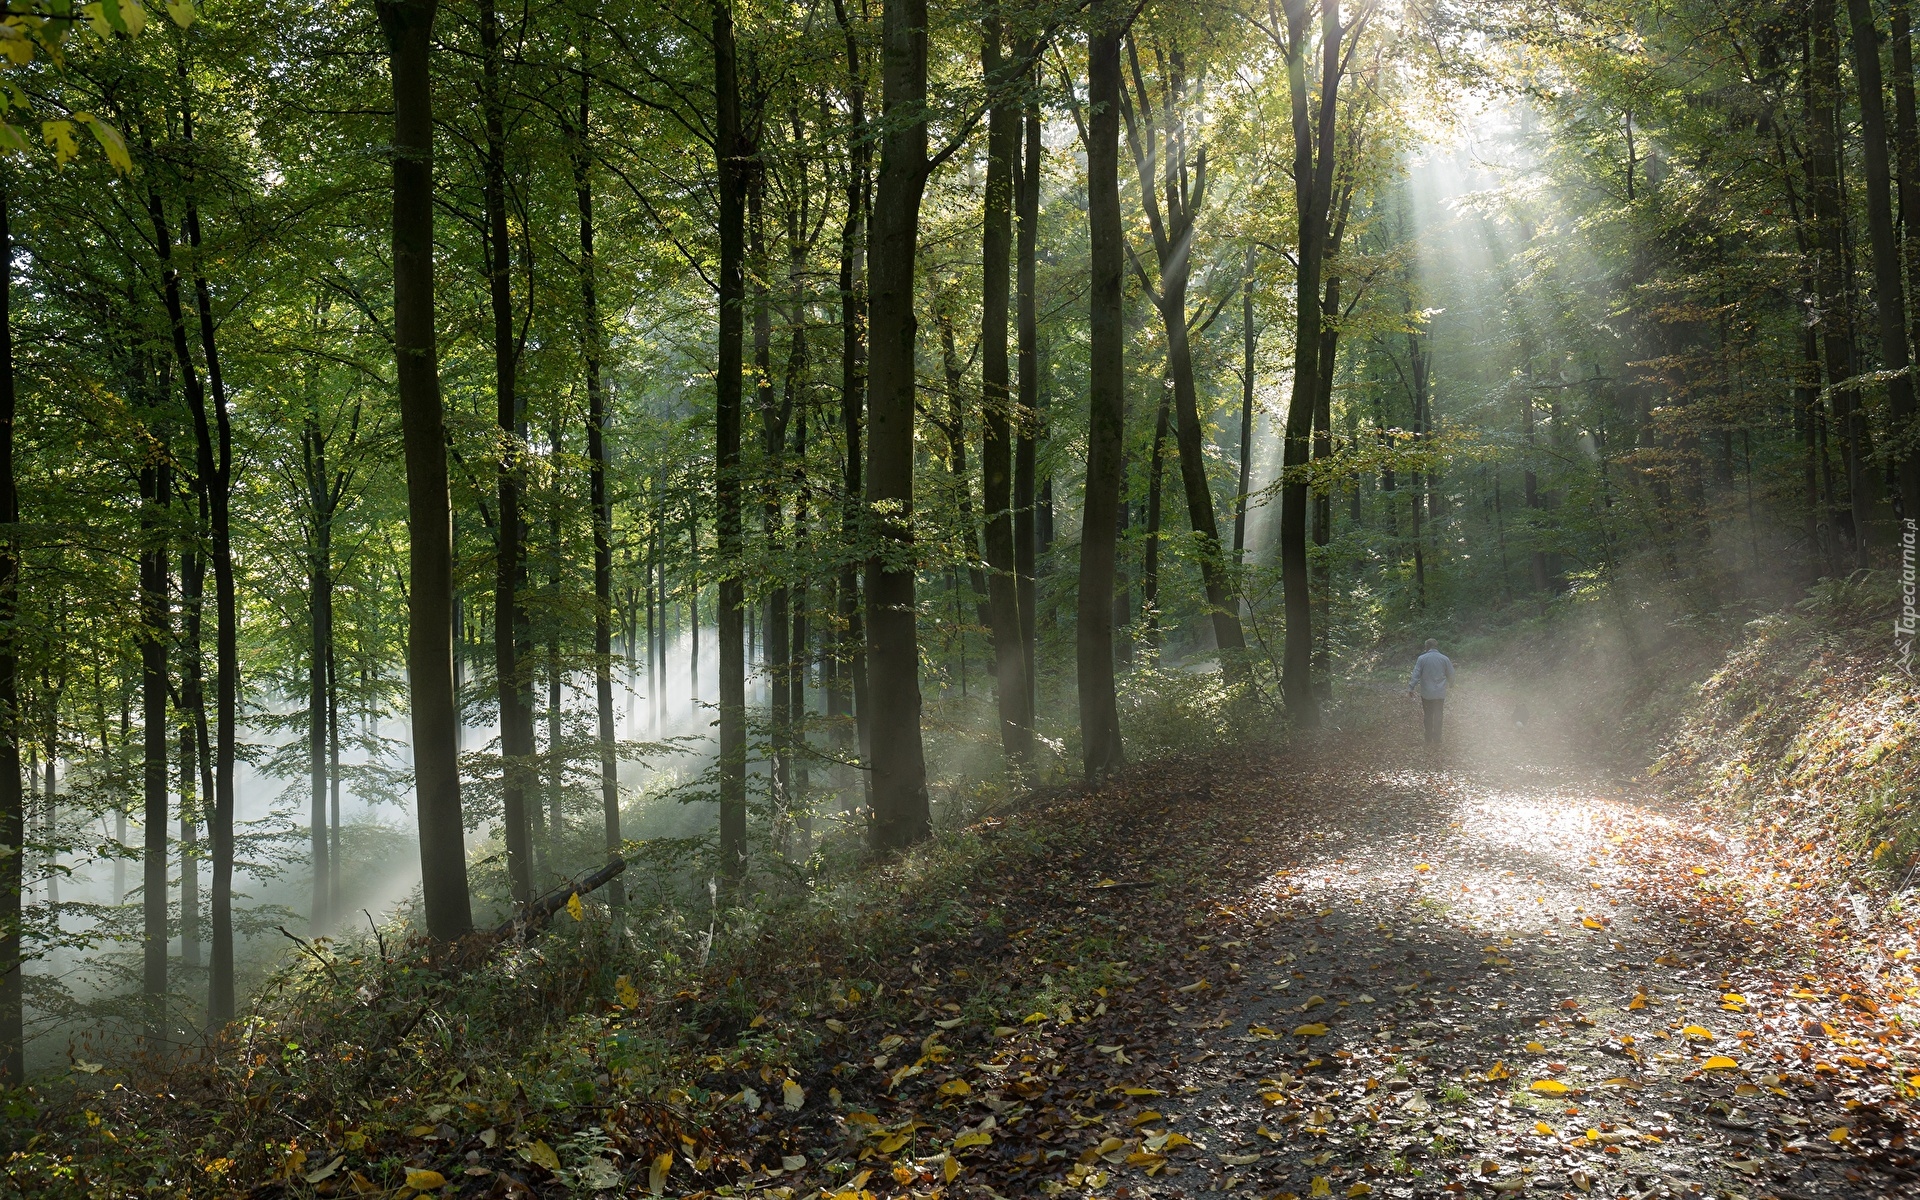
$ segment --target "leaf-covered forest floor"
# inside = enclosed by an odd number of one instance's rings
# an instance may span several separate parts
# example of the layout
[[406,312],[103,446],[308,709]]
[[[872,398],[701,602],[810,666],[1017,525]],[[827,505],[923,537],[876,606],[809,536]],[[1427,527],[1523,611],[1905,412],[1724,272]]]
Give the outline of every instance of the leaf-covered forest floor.
[[[1106,789],[1051,792],[813,910],[766,919],[749,954],[652,974],[566,946],[566,936],[465,975],[384,955],[306,971],[321,1016],[264,1019],[211,1070],[96,1075],[66,1097],[44,1095],[13,1145],[7,1180],[28,1195],[543,1196],[1000,1197],[1556,1196],[1883,1197],[1920,1195],[1920,1166],[1905,1141],[1920,1081],[1909,1020],[1913,934],[1897,904],[1838,885],[1820,846],[1729,834],[1621,772],[1552,753],[1554,738],[1491,720],[1463,695],[1448,748],[1421,747],[1417,705],[1393,705],[1307,754],[1248,750],[1141,763]],[[470,997],[483,985],[515,997],[481,1013]]]
[[[1418,745],[1417,710],[1397,728],[1337,741],[1312,757],[1247,755],[1152,764],[1101,795],[1071,798],[1041,819],[1076,824],[1081,838],[1044,862],[1002,862],[971,903],[1006,906],[1011,936],[926,946],[887,985],[920,1001],[910,1020],[886,1019],[849,1004],[820,1063],[801,1075],[807,1106],[760,1124],[763,1167],[805,1156],[798,1193],[935,1191],[956,1163],[955,1196],[1430,1196],[1513,1193],[1661,1196],[1891,1196],[1920,1194],[1920,1167],[1905,1142],[1920,1048],[1902,1025],[1911,933],[1862,899],[1838,896],[1801,849],[1733,840],[1618,775],[1537,761],[1522,729],[1433,753]],[[970,1021],[944,1033],[939,1020],[982,973],[1106,980],[992,1030]],[[911,1079],[893,1080],[925,1045],[952,1047]]]

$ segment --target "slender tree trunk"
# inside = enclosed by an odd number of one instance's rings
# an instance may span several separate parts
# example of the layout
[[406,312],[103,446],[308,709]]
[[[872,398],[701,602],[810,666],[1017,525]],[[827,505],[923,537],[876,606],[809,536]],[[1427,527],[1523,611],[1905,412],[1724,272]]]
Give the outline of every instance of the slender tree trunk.
[[1873,286],[1883,370],[1897,373],[1887,382],[1890,424],[1895,433],[1891,443],[1899,455],[1895,463],[1902,514],[1920,514],[1920,456],[1905,448],[1916,409],[1914,383],[1907,371],[1909,358],[1903,271],[1894,224],[1888,156],[1888,136],[1878,33],[1871,0],[1848,0],[1855,74],[1858,83],[1869,231],[1873,266]]
[[19,746],[18,644],[13,632],[18,613],[20,563],[18,494],[14,462],[15,380],[10,316],[13,254],[7,194],[0,190],[0,1086],[18,1087],[24,1083],[24,962],[21,930],[24,854],[26,827]]
[[1289,32],[1287,59],[1294,148],[1293,169],[1299,232],[1297,242],[1295,368],[1284,441],[1281,528],[1281,554],[1286,616],[1282,692],[1296,726],[1309,730],[1319,726],[1319,701],[1312,684],[1313,617],[1307,547],[1309,490],[1305,473],[1310,459],[1314,404],[1319,386],[1322,275],[1333,181],[1338,86],[1342,71],[1341,45],[1344,33],[1338,0],[1325,0],[1321,7],[1321,78],[1316,110],[1307,87],[1310,10],[1307,0],[1283,0]]
[[[195,402],[195,422],[203,468],[210,464],[209,525],[216,608],[214,783],[214,810],[210,824],[213,845],[212,932],[209,1016],[221,1022],[235,1015],[234,936],[232,917],[232,878],[234,866],[235,774],[239,672],[237,640],[237,595],[230,533],[232,435],[226,391],[218,351],[209,284],[200,264],[201,230],[196,206],[189,200],[185,213],[185,232],[194,256],[194,290],[201,346],[213,408],[213,443],[209,457],[207,422],[196,391],[189,394]],[[191,111],[182,118],[186,139],[192,141]]]
[[1910,344],[1920,347],[1920,117],[1916,117],[1916,99],[1911,24],[1911,6],[1908,0],[1895,0],[1890,6],[1897,170],[1898,218],[1903,243]]
[[1148,643],[1157,656],[1161,646],[1161,633],[1158,598],[1159,560],[1163,515],[1164,445],[1170,419],[1171,389],[1162,388],[1150,454],[1146,540],[1143,554],[1141,611]]
[[501,28],[494,0],[482,0],[480,11],[483,119],[486,137],[483,195],[497,422],[502,450],[496,465],[497,509],[495,568],[494,652],[501,733],[503,820],[510,893],[514,904],[526,904],[533,897],[530,792],[535,752],[530,672],[521,652],[529,637],[529,621],[520,598],[526,582],[526,530],[522,510],[522,463],[525,439],[524,416],[517,392],[518,352],[511,285],[512,253],[508,221]]
[[997,3],[982,24],[982,70],[990,91],[983,243],[982,342],[982,469],[990,622],[995,651],[995,688],[1003,751],[1008,773],[1019,779],[1028,773],[1033,758],[1031,698],[1020,608],[1014,521],[1014,413],[1009,378],[1008,335],[1015,171],[1021,136],[1021,114],[1014,91],[1022,65],[1017,56],[1009,65],[1002,49],[1002,17]]
[[1190,155],[1184,110],[1187,100],[1183,56],[1177,46],[1164,57],[1162,102],[1156,111],[1139,64],[1137,49],[1130,40],[1127,47],[1135,94],[1123,103],[1128,139],[1155,249],[1160,289],[1150,294],[1162,318],[1166,341],[1168,381],[1173,391],[1174,430],[1190,527],[1199,538],[1201,571],[1217,647],[1230,677],[1244,674],[1244,633],[1221,550],[1217,517],[1206,472],[1205,441],[1198,410],[1187,313],[1195,222],[1205,203],[1209,175],[1205,146]]
[[[1029,691],[1026,707],[1029,735],[1037,709],[1037,516],[1038,356],[1036,274],[1038,216],[1043,147],[1038,101],[1030,97],[1023,109],[1023,160],[1016,160],[1015,196],[1016,238],[1015,304],[1017,396],[1014,462],[1014,519],[1015,561],[1025,679]],[[1020,50],[1031,95],[1038,85],[1033,73],[1039,47],[1029,42]]]
[[[844,36],[847,75],[848,157],[839,268],[842,334],[840,400],[842,439],[842,537],[847,548],[858,547],[864,534],[863,501],[864,484],[863,439],[866,379],[866,242],[871,183],[871,151],[865,105],[866,89],[863,50],[848,18],[844,0],[835,0],[835,11]],[[851,554],[841,565],[837,588],[839,649],[836,655],[841,691],[828,697],[830,713],[843,718],[853,716],[854,748],[863,767],[871,763],[870,715],[859,563]],[[863,769],[859,773],[864,803],[872,807],[872,771]]]
[[310,651],[308,661],[308,747],[310,794],[310,841],[313,872],[310,923],[314,937],[328,932],[334,919],[329,909],[332,876],[327,805],[328,798],[327,669],[331,648],[332,572],[330,558],[330,521],[325,437],[311,415],[303,432],[303,461],[308,489],[308,503],[311,525],[309,555],[309,601]]
[[914,302],[920,207],[929,170],[927,96],[927,0],[885,0],[883,20],[883,148],[873,215],[871,349],[868,376],[868,459],[866,498],[877,550],[867,561],[865,589],[873,785],[872,845],[881,851],[908,846],[930,835],[931,819],[922,737],[913,559],[913,515],[916,321]]
[[[1846,215],[1839,190],[1840,102],[1839,59],[1834,0],[1813,0],[1809,20],[1810,28],[1805,93],[1809,133],[1807,168],[1809,200],[1816,238],[1818,319],[1828,384],[1831,388],[1854,375],[1854,338],[1848,284]],[[1840,436],[1843,474],[1847,482],[1848,506],[1835,509],[1856,562],[1864,566],[1867,499],[1867,482],[1861,467],[1861,423],[1855,389],[1839,388],[1832,393],[1833,421]]]
[[[563,805],[565,772],[564,713],[565,670],[562,655],[560,620],[550,616],[546,649],[547,717],[546,768],[547,816],[545,838],[547,871],[560,873],[558,858],[564,827]],[[562,581],[561,566],[564,559],[561,517],[562,492],[556,481],[548,500],[548,560],[551,565],[547,581],[549,602],[556,614],[560,611]],[[549,443],[554,461],[561,460],[564,429],[558,405],[554,406],[549,427]],[[537,806],[531,814],[538,817]]]
[[[582,70],[573,167],[579,230],[583,365],[588,403],[586,434],[589,464],[589,504],[593,534],[594,647],[598,759],[605,849],[610,860],[621,853],[623,845],[613,710],[612,603],[612,512],[608,494],[606,437],[609,419],[601,373],[604,339],[598,300],[590,131],[590,71]],[[626,897],[624,880],[617,876],[609,885],[608,902],[616,913],[624,912]]]
[[1124,766],[1115,679],[1112,611],[1124,445],[1124,320],[1123,299],[1124,239],[1118,187],[1122,28],[1117,5],[1109,2],[1095,13],[1088,37],[1089,104],[1087,159],[1090,260],[1090,408],[1077,611],[1076,654],[1084,774],[1089,782],[1101,782]]
[[[766,242],[765,203],[767,173],[763,164],[756,164],[749,191],[749,253],[752,264],[754,315],[753,341],[757,407],[761,423],[763,467],[762,492],[762,527],[767,559],[777,563],[781,560],[784,516],[780,489],[789,409],[777,403],[771,364],[772,323],[771,262]],[[765,594],[761,616],[769,712],[769,776],[772,793],[774,839],[776,846],[785,835],[785,820],[790,800],[789,699],[787,672],[789,626],[788,595],[783,572],[778,570]]]
[[1241,378],[1242,388],[1239,436],[1238,493],[1235,506],[1234,531],[1234,563],[1244,563],[1248,503],[1251,475],[1253,428],[1253,404],[1255,388],[1255,357],[1257,345],[1257,332],[1254,322],[1255,252],[1249,248],[1242,282],[1242,322],[1243,356]]
[[[151,1047],[163,1046],[168,1039],[166,1012],[168,942],[167,879],[168,869],[168,688],[167,653],[170,634],[169,559],[166,509],[172,492],[172,471],[164,458],[155,457],[141,470],[142,504],[142,547],[140,555],[142,707],[144,729],[143,850],[143,994],[145,1002],[145,1038]],[[166,445],[166,433],[158,412],[168,397],[151,396],[151,435],[157,445]],[[174,310],[178,314],[177,277],[169,274]],[[176,338],[184,345],[184,332],[176,323]],[[16,757],[18,740],[9,735]]]
[[731,7],[727,0],[714,0],[711,6],[718,119],[715,139],[719,181],[719,307],[716,389],[716,465],[717,547],[721,573],[718,591],[719,677],[719,868],[731,894],[745,874],[747,850],[745,682],[746,670],[742,527],[741,437],[742,433],[746,168],[751,155],[744,138]]
[[458,718],[453,682],[451,633],[452,599],[451,521],[444,413],[439,380],[434,318],[432,124],[430,58],[436,0],[375,0],[389,55],[394,107],[393,172],[394,343],[407,479],[409,543],[408,675],[425,915],[429,937],[444,941],[463,936],[472,929],[457,756]]

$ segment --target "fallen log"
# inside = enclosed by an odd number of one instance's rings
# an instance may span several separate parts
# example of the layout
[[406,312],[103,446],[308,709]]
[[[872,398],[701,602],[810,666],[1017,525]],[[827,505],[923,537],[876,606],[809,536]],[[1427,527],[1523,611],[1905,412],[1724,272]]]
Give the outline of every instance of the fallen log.
[[524,912],[508,919],[492,931],[489,939],[496,941],[536,929],[547,921],[576,895],[584,896],[596,890],[620,875],[628,867],[624,858],[616,856],[603,866],[529,904]]

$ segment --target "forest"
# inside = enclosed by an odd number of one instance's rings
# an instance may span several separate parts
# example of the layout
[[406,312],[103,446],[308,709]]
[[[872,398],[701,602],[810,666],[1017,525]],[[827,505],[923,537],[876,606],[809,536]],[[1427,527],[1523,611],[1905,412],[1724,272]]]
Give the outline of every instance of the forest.
[[0,35],[0,1196],[374,1195],[1173,1196],[1897,1196],[1920,1184],[1912,883],[1920,864],[1920,703],[1912,687],[1920,469],[1920,123],[1909,0],[610,0],[606,3],[11,0]]

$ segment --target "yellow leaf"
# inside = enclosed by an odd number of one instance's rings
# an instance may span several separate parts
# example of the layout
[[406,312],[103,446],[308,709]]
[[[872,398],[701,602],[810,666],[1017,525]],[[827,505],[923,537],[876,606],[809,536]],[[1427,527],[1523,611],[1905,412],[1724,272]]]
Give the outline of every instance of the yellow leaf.
[[965,1133],[956,1138],[953,1147],[955,1151],[977,1146],[991,1145],[992,1140],[991,1133],[984,1131],[975,1131],[973,1132]]
[[1350,1199],[1370,1195],[1373,1190],[1371,1186],[1364,1182],[1356,1182],[1348,1188],[1346,1194]]
[[1504,1080],[1510,1078],[1510,1073],[1505,1067],[1503,1062],[1497,1061],[1485,1074],[1486,1080],[1491,1081]]
[[1543,1043],[1536,1041],[1526,1043],[1526,1049],[1532,1053],[1544,1053],[1546,1048]]
[[629,1009],[637,1007],[640,1001],[639,994],[628,975],[620,975],[615,984],[616,999],[620,1006]]
[[1314,1176],[1311,1181],[1309,1196],[1315,1198],[1322,1198],[1331,1196],[1331,1188],[1328,1179],[1324,1176]]
[[942,1172],[945,1182],[951,1184],[961,1171],[962,1167],[958,1159],[947,1153],[943,1158]]
[[1157,1111],[1149,1109],[1136,1116],[1131,1123],[1131,1127],[1136,1128],[1144,1124],[1152,1123],[1163,1119],[1162,1114]]
[[78,148],[73,138],[73,122],[65,120],[43,121],[42,126],[43,141],[48,145],[54,147],[56,156],[56,167],[62,167],[78,155]]
[[1156,1089],[1136,1086],[1121,1089],[1125,1095],[1138,1097],[1145,1096],[1163,1096],[1166,1092]]
[[1838,1143],[1844,1143],[1850,1138],[1850,1131],[1848,1127],[1841,1126],[1835,1128],[1829,1133],[1828,1138],[1831,1142]]
[[1703,1026],[1695,1024],[1691,1024],[1682,1028],[1681,1033],[1684,1038],[1712,1041],[1715,1037],[1711,1030]]
[[1550,1095],[1564,1095],[1570,1090],[1567,1085],[1555,1080],[1536,1080],[1530,1083],[1530,1090],[1536,1093]]
[[1553,1136],[1555,1132],[1552,1127],[1544,1122],[1536,1122],[1534,1129],[1540,1136],[1547,1137]]
[[1648,1002],[1645,994],[1641,993],[1635,995],[1629,1003],[1628,1008],[1634,1010],[1640,1010],[1645,1008]]
[[938,1090],[941,1094],[959,1096],[970,1095],[973,1089],[965,1079],[953,1079],[941,1085]]
[[782,1089],[784,1106],[790,1111],[797,1111],[803,1107],[805,1102],[805,1091],[795,1080],[788,1079],[783,1082]]
[[1418,863],[1414,868],[1415,871],[1420,872],[1430,872],[1432,869],[1431,865],[1427,863]]
[[1112,1153],[1122,1148],[1124,1144],[1119,1138],[1108,1136],[1101,1141],[1094,1151],[1097,1156],[1104,1156]]
[[664,1152],[653,1159],[649,1174],[649,1188],[652,1195],[659,1196],[663,1194],[664,1185],[673,1161],[672,1152]]
[[167,11],[172,20],[182,29],[190,28],[197,16],[190,0],[170,0],[166,5]]
[[1587,928],[1597,930],[1604,929],[1605,925],[1600,921],[1590,916],[1583,918],[1582,925]]
[[879,1148],[882,1153],[889,1154],[895,1153],[907,1143],[911,1136],[911,1130],[903,1132],[897,1132],[884,1136],[879,1143]]
[[556,1152],[543,1140],[537,1140],[520,1148],[519,1153],[524,1160],[544,1168],[549,1171],[558,1171],[559,1162]]
[[1192,994],[1210,987],[1209,982],[1203,979],[1176,989],[1180,993]]
[[847,1186],[849,1190],[856,1191],[862,1188],[872,1175],[872,1169],[864,1169],[849,1180]]
[[1725,1055],[1712,1055],[1701,1064],[1701,1070],[1716,1070],[1737,1069],[1738,1065],[1737,1060]]
[[582,921],[584,917],[584,908],[578,892],[573,892],[566,903],[566,911],[577,921]]
[[1160,1164],[1165,1162],[1165,1156],[1145,1151],[1136,1151],[1127,1155],[1124,1160],[1127,1165],[1138,1167],[1148,1167]]
[[1328,1027],[1320,1023],[1311,1023],[1298,1026],[1293,1030],[1294,1034],[1300,1036],[1320,1036],[1328,1033]]
[[408,1168],[406,1172],[406,1187],[416,1191],[434,1191],[446,1186],[446,1178],[437,1171]]
[[1281,1140],[1280,1136],[1263,1125],[1257,1125],[1255,1132],[1256,1136],[1262,1137],[1272,1141],[1277,1142]]

